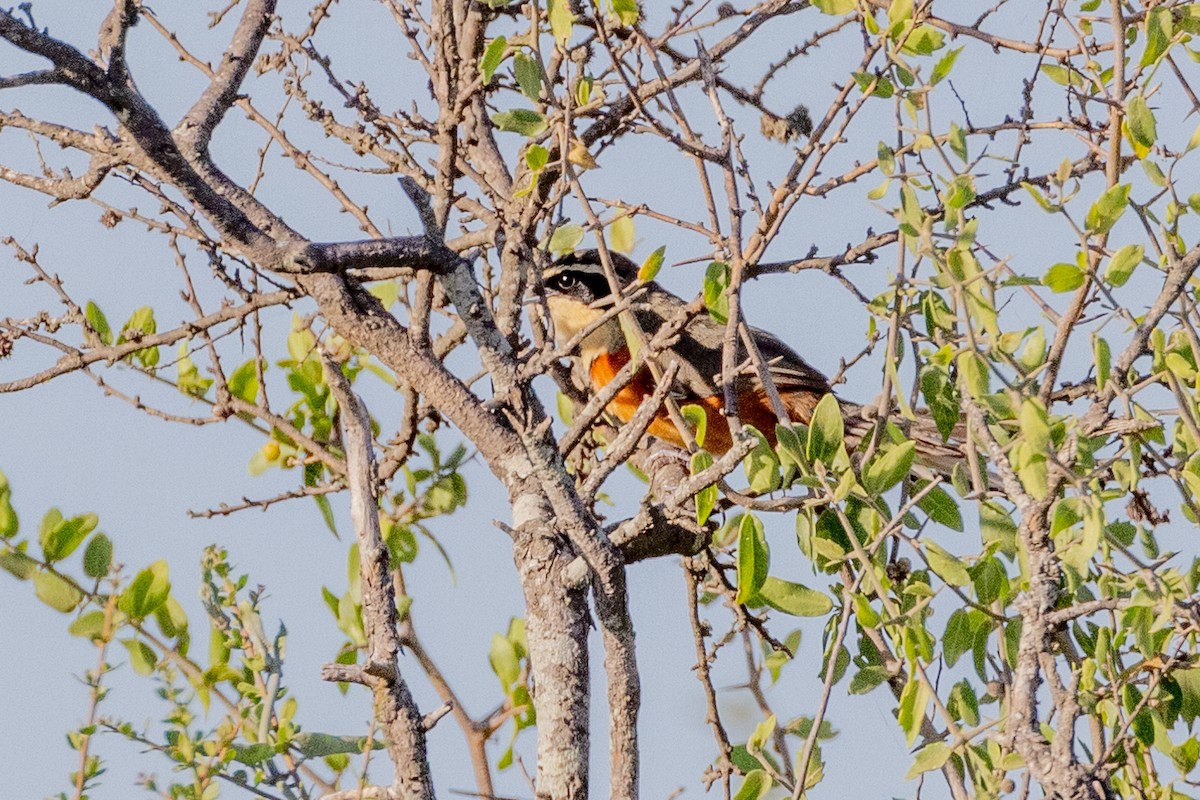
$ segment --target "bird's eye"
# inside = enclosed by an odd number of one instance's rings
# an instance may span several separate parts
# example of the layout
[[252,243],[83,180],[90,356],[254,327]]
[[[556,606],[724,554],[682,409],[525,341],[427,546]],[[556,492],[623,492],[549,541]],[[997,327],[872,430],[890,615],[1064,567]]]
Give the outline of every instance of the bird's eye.
[[551,289],[561,292],[568,292],[579,284],[578,278],[570,273],[559,273],[551,278],[549,285]]

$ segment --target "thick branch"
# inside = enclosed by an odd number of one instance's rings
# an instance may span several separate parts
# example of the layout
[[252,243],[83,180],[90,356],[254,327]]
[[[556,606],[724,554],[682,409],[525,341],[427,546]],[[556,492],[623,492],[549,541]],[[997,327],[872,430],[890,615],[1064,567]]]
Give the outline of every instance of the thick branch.
[[369,414],[336,363],[327,357],[325,364],[328,382],[342,412],[352,519],[358,537],[363,621],[369,649],[362,671],[364,680],[374,691],[376,718],[388,741],[388,749],[395,766],[392,796],[406,800],[432,800],[434,793],[426,752],[425,729],[423,719],[400,672],[397,661],[401,645],[397,629],[397,614],[387,546],[383,543],[379,522],[376,475]]

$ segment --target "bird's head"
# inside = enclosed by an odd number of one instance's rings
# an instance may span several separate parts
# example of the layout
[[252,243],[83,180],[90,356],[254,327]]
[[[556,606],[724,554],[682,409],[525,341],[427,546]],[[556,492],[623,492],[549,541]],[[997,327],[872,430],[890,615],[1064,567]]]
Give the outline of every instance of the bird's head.
[[[556,337],[560,343],[565,342],[604,314],[615,301],[612,290],[597,250],[587,250],[565,256],[557,260],[544,271],[542,276],[547,306],[554,324]],[[632,261],[622,255],[610,252],[609,256],[621,288],[636,280],[638,268]],[[611,321],[617,325],[615,318]]]

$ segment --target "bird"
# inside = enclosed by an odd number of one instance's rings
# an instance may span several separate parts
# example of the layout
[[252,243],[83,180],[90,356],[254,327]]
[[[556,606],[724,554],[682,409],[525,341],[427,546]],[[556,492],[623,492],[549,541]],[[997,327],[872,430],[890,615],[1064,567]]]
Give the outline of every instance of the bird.
[[[670,321],[687,317],[669,350],[658,357],[663,365],[673,359],[679,364],[671,395],[680,405],[693,404],[703,409],[707,421],[703,448],[719,456],[729,451],[734,442],[725,406],[722,376],[722,352],[726,326],[704,312],[687,315],[687,302],[652,280],[639,282],[637,265],[623,255],[610,251],[608,255],[622,293],[637,283],[638,288],[629,305],[631,314],[647,337],[652,338]],[[601,391],[633,357],[619,318],[609,311],[622,297],[613,293],[598,250],[587,250],[561,256],[542,272],[544,295],[557,344],[562,348],[584,333],[572,355],[581,368],[593,393]],[[827,377],[774,334],[752,326],[748,329],[790,421],[808,425],[820,400],[834,391]],[[776,415],[769,394],[739,337],[733,383],[738,420],[757,429],[772,447],[776,445]],[[937,462],[936,470],[948,472],[950,465],[964,457],[957,443],[945,441],[928,416],[911,421],[908,433],[927,462]],[[629,422],[641,403],[655,390],[655,378],[644,365],[606,407],[621,422]],[[850,448],[876,427],[869,408],[839,399]],[[646,433],[685,450],[687,443],[665,409],[658,409]]]

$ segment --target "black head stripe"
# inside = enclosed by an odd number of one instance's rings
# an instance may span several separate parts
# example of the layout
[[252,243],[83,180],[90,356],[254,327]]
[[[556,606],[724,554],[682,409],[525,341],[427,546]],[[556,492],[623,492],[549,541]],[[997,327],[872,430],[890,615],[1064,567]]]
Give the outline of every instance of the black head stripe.
[[[559,259],[554,263],[561,269],[568,268],[572,266],[589,267],[603,275],[601,258],[598,250],[592,249],[570,254]],[[632,283],[637,277],[638,268],[635,263],[621,254],[610,251],[609,256],[617,276],[622,286]],[[597,296],[606,296],[608,292],[606,287],[605,293]]]

